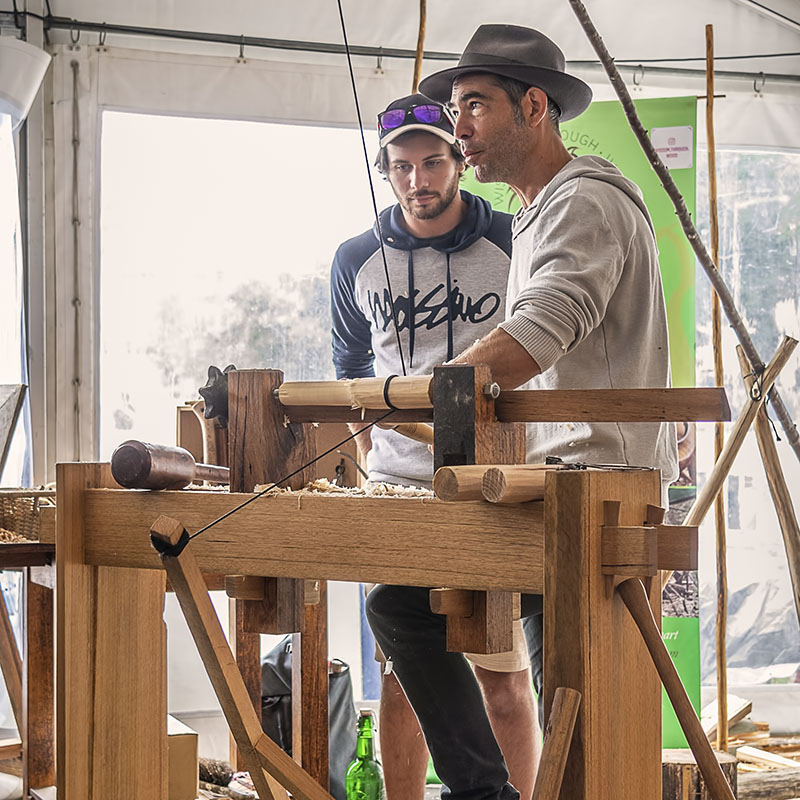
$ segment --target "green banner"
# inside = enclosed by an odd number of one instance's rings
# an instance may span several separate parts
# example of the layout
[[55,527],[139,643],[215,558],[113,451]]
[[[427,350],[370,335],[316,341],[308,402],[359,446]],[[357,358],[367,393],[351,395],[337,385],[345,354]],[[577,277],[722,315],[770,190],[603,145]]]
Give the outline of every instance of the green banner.
[[[675,214],[674,208],[629,126],[620,104],[614,101],[593,103],[579,118],[561,124],[562,140],[572,156],[597,155],[609,160],[640,187],[655,226],[668,320],[673,385],[679,387],[695,386],[695,257]],[[696,97],[642,99],[635,103],[637,112],[653,143],[667,165],[691,216],[695,218],[696,192]],[[682,581],[671,581],[666,612],[675,615],[663,617],[663,636],[696,711],[700,710],[700,675],[698,603],[696,574],[681,573]],[[462,183],[464,189],[488,199],[495,209],[515,213],[521,205],[507,184],[479,184],[469,169]],[[668,698],[664,695],[662,707],[662,740],[664,748],[683,748],[688,747]],[[681,484],[694,495],[693,478],[694,462],[693,429],[684,427],[680,429],[681,443]],[[678,502],[673,513],[682,519]],[[674,524],[680,519],[667,519]]]

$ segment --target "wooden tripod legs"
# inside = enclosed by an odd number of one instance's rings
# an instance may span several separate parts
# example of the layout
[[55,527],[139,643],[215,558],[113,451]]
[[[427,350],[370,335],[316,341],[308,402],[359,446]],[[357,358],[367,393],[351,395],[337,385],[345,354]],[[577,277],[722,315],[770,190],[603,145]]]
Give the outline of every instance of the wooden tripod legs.
[[693,708],[675,667],[664,644],[650,606],[644,586],[640,578],[631,578],[620,583],[616,588],[642,635],[646,645],[675,711],[685,736],[695,757],[701,774],[714,800],[735,800],[733,792],[727,782]]
[[330,795],[264,733],[209,596],[206,585],[188,542],[188,533],[179,521],[161,515],[151,527],[151,540],[160,556],[238,748],[261,800],[283,800],[288,789],[297,800],[332,800]]

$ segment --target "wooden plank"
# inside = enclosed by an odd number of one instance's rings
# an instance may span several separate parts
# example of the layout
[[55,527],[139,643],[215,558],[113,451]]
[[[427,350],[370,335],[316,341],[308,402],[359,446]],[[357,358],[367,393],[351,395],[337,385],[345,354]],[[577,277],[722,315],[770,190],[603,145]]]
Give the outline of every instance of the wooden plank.
[[31,566],[45,566],[51,564],[54,558],[55,550],[54,543],[49,544],[34,542],[21,542],[19,543],[6,543],[0,544],[0,569],[10,569]]
[[57,783],[59,800],[105,800],[110,797],[135,797],[139,800],[165,800],[167,781],[166,744],[166,653],[163,617],[164,572],[147,572],[87,565],[84,561],[85,529],[83,523],[85,488],[113,484],[107,464],[57,464],[58,507],[57,524],[57,691]]
[[[752,701],[741,698],[729,693],[727,697],[728,715],[728,725],[730,726],[747,716],[752,710]],[[716,698],[714,700],[703,708],[701,712],[701,722],[704,732],[709,739],[715,736],[718,722],[718,715]]]
[[[329,788],[328,703],[328,618],[327,581],[319,581],[319,603],[305,606],[304,633],[293,635],[292,708],[292,750],[295,760],[299,760],[305,770],[325,789]],[[295,669],[295,658],[300,663],[300,670]],[[322,697],[326,698],[324,703],[318,700]]]
[[751,746],[741,746],[736,749],[736,757],[738,761],[755,764],[766,767],[773,768],[798,768],[798,762],[775,753]]
[[0,761],[4,761],[12,759],[19,759],[22,753],[22,741],[17,737],[6,738],[0,739]]
[[[500,506],[479,502],[459,504],[457,508],[434,499],[398,498],[356,498],[315,495],[300,496],[282,495],[261,498],[230,519],[223,521],[195,540],[196,555],[202,571],[217,574],[285,575],[303,578],[393,583],[403,585],[543,591],[543,503]],[[86,563],[159,569],[158,557],[149,545],[148,528],[159,514],[179,517],[192,532],[253,495],[198,491],[150,492],[103,489],[85,491],[84,543]]]
[[55,779],[54,619],[54,598],[52,590],[33,581],[30,569],[26,569],[25,590],[25,646],[23,670],[23,693],[25,698],[22,730],[24,751],[23,770],[24,796],[30,788],[51,786]]
[[[604,500],[614,499],[620,502],[618,525],[639,525],[646,516],[646,505],[658,503],[660,496],[659,472],[554,471],[548,474],[545,504],[545,531],[547,550],[545,581],[544,703],[546,724],[557,686],[569,687],[582,695],[581,707],[571,745],[560,797],[571,800],[579,798],[635,798],[639,800],[661,800],[661,686],[641,637],[622,602],[610,591],[616,579],[602,575],[600,527],[605,523]],[[651,589],[651,603],[660,611],[659,590]]]
[[498,420],[505,422],[649,422],[672,421],[730,421],[730,409],[723,388],[709,388],[547,390],[518,390],[501,392],[496,404]]

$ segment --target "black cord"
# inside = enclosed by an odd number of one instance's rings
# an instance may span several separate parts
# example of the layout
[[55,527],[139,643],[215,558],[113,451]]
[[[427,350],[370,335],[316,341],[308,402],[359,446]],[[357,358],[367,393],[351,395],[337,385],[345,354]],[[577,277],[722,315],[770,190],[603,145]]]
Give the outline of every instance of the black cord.
[[[372,176],[370,161],[366,144],[352,61],[341,0],[337,0],[344,44],[348,65],[362,145],[371,197],[382,257],[387,288],[403,376],[407,375],[398,321],[390,279],[387,260]],[[409,296],[408,301],[409,305],[414,302],[414,298]]]
[[335,451],[362,432],[381,422],[389,416],[394,413],[394,408],[366,425],[358,431],[351,434],[346,438],[313,459],[269,486],[198,530],[189,537],[188,541],[190,541],[225,519],[229,517],[297,474],[327,455]]

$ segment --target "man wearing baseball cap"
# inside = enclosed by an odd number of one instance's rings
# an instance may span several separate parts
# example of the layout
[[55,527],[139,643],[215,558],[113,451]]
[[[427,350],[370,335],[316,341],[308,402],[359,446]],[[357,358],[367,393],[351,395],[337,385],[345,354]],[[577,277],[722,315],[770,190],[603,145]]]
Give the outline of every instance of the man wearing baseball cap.
[[[375,165],[390,184],[398,202],[379,214],[380,224],[339,246],[331,271],[333,353],[339,379],[396,374],[428,374],[502,322],[511,247],[511,216],[493,211],[489,203],[458,188],[465,161],[454,135],[454,119],[444,106],[419,93],[395,100],[378,117],[380,147]],[[520,622],[515,623],[514,651],[497,655],[468,655],[486,700],[487,711],[515,782],[530,796],[538,760],[539,730],[529,671],[529,658]],[[383,670],[379,733],[388,800],[419,800],[423,799],[428,753],[417,720],[392,671]],[[366,458],[370,481],[431,487],[433,462],[427,447],[389,430],[375,428],[359,433],[358,444]]]
[[[447,103],[457,116],[455,134],[478,181],[505,181],[519,197],[523,206],[513,221],[513,248],[504,322],[453,360],[459,363],[487,364],[504,390],[519,387],[543,389],[667,387],[670,380],[666,316],[653,228],[639,189],[606,160],[593,156],[570,157],[560,137],[559,122],[582,114],[591,101],[591,90],[583,81],[566,73],[563,52],[541,32],[520,26],[495,24],[478,27],[457,65],[424,79],[419,88],[434,99]],[[420,720],[437,770],[453,800],[516,800],[522,795],[511,783],[472,674],[461,656],[446,652],[444,619],[430,612],[427,592],[413,587],[378,586],[371,594],[366,607],[372,628]],[[528,462],[542,463],[548,455],[590,463],[645,465],[660,468],[665,487],[676,476],[677,450],[672,424],[563,423],[528,425]],[[522,616],[540,625],[542,596],[522,597]],[[424,670],[416,662],[420,652],[427,654]]]

